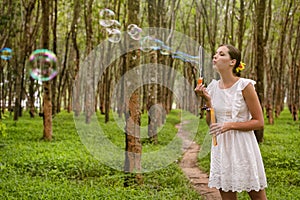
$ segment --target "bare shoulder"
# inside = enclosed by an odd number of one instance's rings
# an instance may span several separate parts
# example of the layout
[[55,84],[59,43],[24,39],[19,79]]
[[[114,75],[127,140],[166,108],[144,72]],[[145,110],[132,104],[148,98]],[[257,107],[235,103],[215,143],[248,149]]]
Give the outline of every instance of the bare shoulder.
[[248,96],[253,96],[251,95],[257,96],[255,89],[253,84],[249,83],[248,83],[242,91],[244,98],[246,98]]

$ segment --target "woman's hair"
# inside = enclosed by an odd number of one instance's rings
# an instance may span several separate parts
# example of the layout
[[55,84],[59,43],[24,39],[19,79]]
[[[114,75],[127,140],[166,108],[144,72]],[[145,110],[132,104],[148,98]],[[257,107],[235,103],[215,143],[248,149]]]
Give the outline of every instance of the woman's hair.
[[234,67],[233,68],[233,72],[236,76],[240,77],[240,72],[238,72],[237,73],[236,68],[239,67],[241,60],[241,53],[237,48],[232,45],[228,44],[222,44],[218,47],[225,46],[229,49],[228,53],[229,53],[231,59],[235,59],[236,61],[236,63]]

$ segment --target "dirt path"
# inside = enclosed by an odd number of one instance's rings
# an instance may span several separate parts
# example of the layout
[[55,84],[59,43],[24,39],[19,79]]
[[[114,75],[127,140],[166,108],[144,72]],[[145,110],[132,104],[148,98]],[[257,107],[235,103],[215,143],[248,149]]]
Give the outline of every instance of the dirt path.
[[185,152],[182,159],[180,163],[180,166],[186,175],[197,192],[206,200],[221,200],[221,197],[218,190],[217,189],[213,189],[208,187],[208,175],[200,169],[197,165],[197,157],[200,147],[198,144],[192,141],[188,138],[189,134],[189,133],[183,130],[182,131],[181,125],[183,124],[179,124],[175,126],[178,128],[178,134],[177,134],[183,141],[183,149]]

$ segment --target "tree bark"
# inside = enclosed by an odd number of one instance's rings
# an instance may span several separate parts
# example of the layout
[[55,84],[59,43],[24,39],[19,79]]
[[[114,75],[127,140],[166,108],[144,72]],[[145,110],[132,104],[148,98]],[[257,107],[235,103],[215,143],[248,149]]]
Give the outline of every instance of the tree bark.
[[[126,136],[125,141],[126,145],[125,150],[125,160],[124,171],[131,174],[136,173],[134,176],[134,180],[129,176],[125,179],[124,186],[129,186],[132,182],[136,182],[140,184],[143,182],[141,173],[141,163],[142,147],[140,137],[141,114],[140,107],[140,89],[136,89],[125,101],[129,104],[126,107],[125,117],[126,123],[125,130]],[[128,0],[128,5],[130,5],[128,8],[128,24],[135,24],[139,26],[139,21],[138,17],[139,11],[139,0]],[[140,56],[137,50],[127,53],[127,66],[128,70],[134,69],[138,65],[140,60]],[[132,85],[136,85],[137,79],[132,79]]]
[[[43,115],[44,133],[43,138],[46,140],[52,140],[52,104],[51,97],[52,99],[51,90],[51,80],[49,81],[43,82]],[[42,25],[43,29],[42,40],[42,44],[43,48],[48,49],[49,47],[49,34],[50,36],[49,29],[49,1],[45,0],[41,0],[42,6]]]
[[27,2],[27,4],[23,5],[25,11],[24,12],[24,21],[22,25],[21,41],[20,43],[22,44],[18,53],[18,57],[17,62],[15,69],[16,73],[15,84],[15,98],[14,117],[14,121],[17,121],[20,116],[22,116],[22,112],[21,101],[24,93],[23,89],[24,79],[24,72],[25,68],[26,56],[29,52],[29,45],[32,41],[34,37],[33,36],[31,30],[32,27],[30,27],[31,18],[32,12],[35,6],[35,0],[32,0]]
[[[256,11],[256,40],[256,62],[255,66],[257,77],[257,84],[256,89],[261,106],[262,111],[264,107],[264,84],[263,86],[264,78],[264,24],[265,14],[264,16],[266,6],[265,1],[266,0],[258,0]],[[256,130],[255,132],[256,138],[259,143],[263,142],[264,129],[260,129],[262,130]]]
[[[94,113],[94,103],[93,105],[94,99],[94,87],[92,70],[92,66],[94,62],[94,60],[86,60],[87,64],[87,76],[86,80],[89,82],[86,84],[85,93],[85,106],[86,122],[87,124],[91,122],[91,118],[93,113]],[[86,27],[85,25],[86,31],[86,55],[87,57],[92,50],[92,40],[93,36],[92,25],[92,10],[93,0],[85,0],[85,7],[84,11],[85,21]]]
[[[54,54],[57,55],[57,27],[58,9],[57,0],[53,0],[55,1],[50,1],[52,10],[51,24],[52,24],[52,36],[53,38],[52,45],[53,50],[52,48]],[[57,76],[55,76],[51,81],[51,87],[52,99],[51,97],[52,103],[52,115],[54,115],[56,114],[58,109],[56,108],[61,105],[56,101],[55,102],[57,94],[58,96],[57,83]]]
[[[155,83],[157,83],[157,75],[158,71],[156,71],[156,67],[150,68],[150,65],[149,67],[149,71],[148,69],[146,74],[150,77],[150,80],[146,88],[145,86],[147,96],[147,100],[148,122],[148,133],[149,141],[152,143],[157,144],[158,142],[157,129],[157,119],[155,105],[157,102],[157,90],[159,86]],[[156,23],[159,23],[158,16],[157,14],[159,10],[157,1],[155,0],[151,1],[148,1],[148,22],[150,27],[158,27]],[[150,56],[150,60],[149,60],[152,65],[157,66],[158,60],[158,58],[157,51],[153,51],[148,54]],[[152,34],[156,36],[156,33],[150,33]],[[153,80],[153,82],[150,81]]]

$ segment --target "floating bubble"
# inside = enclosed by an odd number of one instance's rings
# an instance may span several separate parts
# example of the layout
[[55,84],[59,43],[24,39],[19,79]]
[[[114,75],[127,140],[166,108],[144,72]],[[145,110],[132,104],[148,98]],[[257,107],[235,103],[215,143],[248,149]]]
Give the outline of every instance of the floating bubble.
[[130,24],[130,26],[129,24],[127,28],[127,32],[131,37],[131,35],[135,35],[139,33],[140,31],[139,32],[140,28],[135,24]]
[[0,50],[1,55],[1,59],[6,60],[10,60],[12,57],[12,49],[6,47]]
[[38,49],[34,51],[33,51],[29,58],[30,70],[30,76],[34,79],[40,81],[48,81],[53,79],[58,73],[56,69],[57,62],[57,58],[55,54],[51,51],[46,49]]
[[101,26],[105,27],[109,27],[113,25],[114,24],[116,20],[114,20],[115,14],[112,10],[106,8],[104,9],[103,9],[99,12],[100,18],[99,22]]
[[118,29],[112,28],[114,29],[107,28],[106,30],[108,33],[108,40],[111,42],[116,43],[120,42],[121,38],[121,31]]
[[150,52],[152,50],[156,50],[160,49],[159,40],[156,39],[151,36],[147,36],[143,37],[140,41],[140,49],[144,52]]
[[128,25],[127,29],[127,33],[129,34],[131,38],[135,40],[139,40],[141,39],[141,35],[142,29],[135,24],[132,24]]

